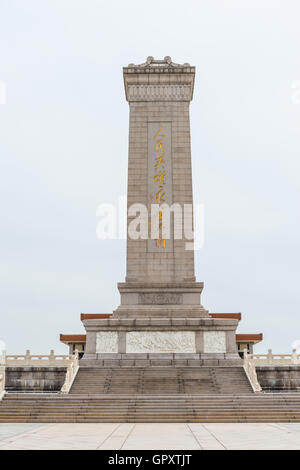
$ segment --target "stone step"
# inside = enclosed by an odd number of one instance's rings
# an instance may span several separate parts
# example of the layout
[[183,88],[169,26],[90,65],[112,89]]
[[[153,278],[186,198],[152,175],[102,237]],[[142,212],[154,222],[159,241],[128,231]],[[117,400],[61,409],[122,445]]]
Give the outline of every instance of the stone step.
[[111,400],[107,398],[89,399],[84,399],[69,395],[60,397],[44,397],[38,396],[34,398],[6,396],[0,404],[0,422],[120,422],[300,422],[300,396],[283,397],[262,395],[258,396],[252,395],[246,399],[240,396],[224,397],[215,396],[211,397],[200,397],[188,398],[182,395],[170,402],[168,398],[173,397],[164,397],[162,402],[154,397],[140,398],[125,397]]
[[26,394],[14,395],[16,394],[5,394],[5,403],[12,402],[19,403],[23,402],[35,404],[38,401],[46,403],[58,403],[62,402],[67,403],[85,403],[87,402],[92,403],[103,402],[107,403],[132,402],[147,403],[150,401],[154,403],[180,403],[184,402],[201,403],[221,403],[221,404],[234,402],[237,403],[274,403],[278,404],[291,402],[300,404],[300,392],[298,395],[274,394],[229,395],[213,395],[209,396],[203,395],[190,395],[186,394],[170,395],[109,395],[105,394],[95,395],[57,395],[49,396]]
[[92,394],[105,393],[110,394],[121,393],[158,394],[169,393],[167,394],[195,393],[208,394],[227,393],[231,394],[237,391],[240,393],[253,393],[251,386],[245,373],[243,367],[215,367],[174,368],[127,368],[126,370],[117,367],[111,368],[80,368],[70,391],[70,394]]
[[[257,407],[253,406],[243,407],[197,407],[190,406],[184,407],[174,407],[170,408],[164,407],[141,407],[137,406],[121,407],[91,407],[57,408],[45,408],[37,406],[31,409],[25,408],[11,408],[7,407],[4,411],[1,410],[0,415],[7,412],[14,413],[19,413],[22,411],[30,413],[34,413],[36,411],[48,411],[52,413],[67,412],[75,412],[77,413],[82,411],[86,412],[92,410],[99,413],[106,412],[113,412],[115,411],[122,412],[130,410],[134,410],[140,412],[161,412],[166,411],[171,412],[175,412],[183,410],[185,411],[202,412],[209,412],[228,411],[232,412],[237,411],[243,411],[272,412],[281,411],[279,407]],[[294,412],[298,412],[300,408],[296,408],[292,406],[286,406],[282,411]]]
[[[222,394],[217,392],[192,394],[178,393],[166,393],[165,381],[160,380],[163,384],[161,393],[155,393],[155,386],[152,387],[153,394],[123,393],[97,393],[87,394],[83,385],[81,385],[81,393],[65,395],[53,394],[7,394],[0,403],[0,423],[6,423],[49,423],[75,423],[144,422],[148,423],[169,422],[197,422],[201,423],[216,422],[252,422],[300,422],[300,394],[259,394],[249,393],[229,394],[224,392],[224,385]],[[211,374],[217,376],[219,371],[212,371]],[[123,375],[119,385],[121,390]],[[119,377],[123,374],[119,375],[117,370],[116,376]],[[108,369],[105,373],[112,373]]]
[[177,415],[181,414],[186,415],[190,414],[194,416],[205,416],[224,415],[235,416],[244,415],[251,416],[249,415],[266,416],[271,415],[278,416],[285,415],[300,416],[300,410],[293,410],[289,409],[285,410],[262,410],[248,409],[206,410],[183,409],[179,410],[138,410],[134,409],[118,410],[103,410],[99,411],[91,409],[77,410],[67,410],[55,411],[38,409],[33,411],[26,410],[19,410],[19,412],[12,412],[8,409],[0,415],[1,419],[5,416],[19,416],[23,415],[30,416],[39,416],[43,415],[56,416],[86,416],[93,415],[101,417],[102,416],[112,416],[116,415],[121,416],[128,415],[137,416],[150,416]]
[[268,403],[234,402],[226,402],[218,404],[211,402],[212,403],[207,403],[188,401],[189,402],[184,401],[176,403],[167,403],[169,402],[158,403],[150,401],[145,403],[142,403],[138,401],[131,401],[120,403],[119,402],[111,403],[104,402],[92,403],[85,402],[81,403],[72,402],[66,403],[55,403],[51,404],[38,402],[28,404],[26,403],[14,403],[4,402],[0,406],[0,412],[2,408],[15,408],[17,409],[35,406],[43,407],[47,407],[55,409],[71,407],[95,407],[93,408],[102,407],[106,408],[109,407],[113,408],[131,406],[137,407],[138,406],[145,408],[149,407],[152,408],[176,408],[181,406],[188,407],[215,408],[222,408],[227,407],[231,408],[235,406],[239,408],[244,407],[253,407],[257,408],[264,407],[272,407],[277,408],[284,405],[286,407],[291,406],[296,409],[300,408],[300,404],[292,402],[280,403]]
[[[232,395],[212,396],[208,397],[204,395],[189,395],[183,394],[163,396],[159,395],[125,395],[122,397],[115,395],[110,396],[106,395],[61,395],[58,397],[44,397],[42,396],[28,397],[24,394],[18,397],[11,397],[8,393],[5,397],[5,403],[13,403],[20,404],[21,402],[34,404],[38,401],[41,403],[49,403],[53,404],[66,403],[74,403],[83,404],[87,402],[91,404],[103,403],[126,403],[131,402],[148,403],[150,402],[156,405],[162,403],[175,404],[184,402],[187,403],[213,404],[236,403],[240,404],[245,403],[265,404],[272,403],[276,404],[291,403],[300,405],[300,393],[299,397],[283,398],[269,394],[249,395]],[[0,409],[4,402],[0,402]]]
[[153,412],[153,410],[148,413],[144,412],[134,412],[130,413],[126,410],[124,413],[118,412],[105,412],[97,413],[93,412],[87,413],[86,411],[83,413],[57,413],[49,412],[49,413],[40,411],[37,413],[25,413],[25,412],[14,415],[10,413],[1,414],[1,419],[6,416],[11,416],[9,417],[17,416],[40,417],[44,415],[55,417],[64,417],[71,416],[76,417],[81,416],[86,417],[91,416],[97,416],[100,418],[105,416],[109,417],[118,416],[145,416],[151,417],[157,416],[161,417],[166,416],[175,416],[182,415],[186,416],[190,415],[195,417],[208,416],[259,416],[263,417],[270,416],[274,416],[279,417],[283,415],[287,416],[296,417],[300,416],[299,410],[298,412],[293,411],[289,412],[279,412],[275,410],[272,412],[266,413],[262,413],[252,410],[252,413],[248,410],[243,411],[239,412],[233,412],[233,410],[228,410],[228,412],[223,411],[221,412],[197,412],[191,411],[189,414],[188,410],[180,412],[161,412],[157,413]]

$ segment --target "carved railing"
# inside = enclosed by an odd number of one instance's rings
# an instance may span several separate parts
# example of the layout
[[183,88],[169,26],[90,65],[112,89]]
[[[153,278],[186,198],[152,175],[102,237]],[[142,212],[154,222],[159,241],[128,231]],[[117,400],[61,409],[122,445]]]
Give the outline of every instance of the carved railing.
[[4,365],[7,367],[19,367],[27,366],[36,367],[48,367],[52,366],[59,367],[68,367],[69,363],[73,360],[73,355],[55,355],[53,350],[51,350],[49,355],[34,355],[30,354],[30,350],[26,350],[26,355],[7,355],[3,350],[2,356],[4,356]]
[[0,356],[0,401],[1,401],[5,394],[5,351],[2,351],[2,353]]
[[61,389],[61,393],[64,394],[68,394],[71,387],[77,374],[79,367],[79,360],[78,351],[76,351],[74,355],[75,356],[71,356],[72,358],[69,362],[67,369],[65,381]]
[[258,381],[255,366],[255,364],[250,355],[249,356],[245,350],[244,355],[244,369],[252,387],[254,392],[260,392],[262,389]]
[[300,365],[300,354],[298,354],[296,349],[293,349],[291,354],[273,354],[271,349],[269,349],[267,354],[252,354],[248,355],[248,356],[255,366],[259,366],[294,365]]
[[79,361],[78,352],[76,351],[75,355],[55,355],[53,350],[51,350],[49,355],[34,355],[30,354],[30,350],[26,350],[26,355],[7,355],[5,350],[0,356],[0,400],[2,399],[5,393],[5,371],[6,367],[57,367],[66,367],[67,369],[65,381],[61,391],[63,393],[68,393],[76,375],[79,367]]

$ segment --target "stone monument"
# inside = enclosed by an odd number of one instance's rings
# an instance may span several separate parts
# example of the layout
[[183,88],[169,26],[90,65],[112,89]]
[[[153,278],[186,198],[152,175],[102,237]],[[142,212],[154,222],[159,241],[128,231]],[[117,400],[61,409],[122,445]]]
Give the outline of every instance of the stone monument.
[[[171,230],[169,238],[163,236],[160,223],[162,214],[160,208],[163,204],[174,205],[187,211],[191,218],[193,201],[190,135],[189,106],[193,96],[195,68],[186,63],[181,65],[172,62],[169,56],[160,61],[148,56],[147,62],[140,65],[131,64],[123,69],[125,92],[130,112],[128,178],[128,206],[127,227],[134,218],[129,209],[136,203],[150,209],[154,203],[158,209],[159,228],[155,238],[143,238],[137,239],[127,236],[127,261],[125,282],[117,284],[122,301],[110,318],[84,318],[83,323],[87,333],[86,351],[83,360],[90,363],[99,360],[118,361],[119,365],[146,364],[151,360],[157,360],[156,364],[174,364],[183,359],[190,359],[192,363],[204,364],[204,361],[218,361],[225,364],[239,361],[235,337],[238,319],[212,318],[209,313],[201,304],[202,282],[196,282],[194,270],[194,251],[191,247],[191,237],[187,238],[183,229],[184,217],[177,219],[171,214]],[[181,229],[183,237],[174,236],[175,229]]]

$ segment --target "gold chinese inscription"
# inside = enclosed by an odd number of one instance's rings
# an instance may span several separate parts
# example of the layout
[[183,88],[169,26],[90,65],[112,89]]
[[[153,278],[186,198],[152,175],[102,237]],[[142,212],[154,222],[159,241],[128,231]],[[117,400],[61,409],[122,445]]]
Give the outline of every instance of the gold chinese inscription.
[[149,209],[149,221],[148,225],[149,233],[149,237],[147,243],[147,251],[154,253],[162,252],[163,253],[173,253],[173,240],[169,225],[170,219],[170,214],[166,212],[172,205],[172,195],[173,191],[172,176],[172,127],[171,122],[164,122],[160,121],[152,122],[148,122],[147,142],[148,144],[148,151],[147,164],[148,168],[147,189],[147,198]]
[[[167,178],[165,161],[166,157],[166,152],[164,140],[165,136],[164,132],[164,128],[161,124],[159,129],[153,137],[155,145],[155,156],[153,164],[154,166],[154,174],[153,178],[155,185],[155,191],[150,194],[150,204],[157,204],[160,206],[165,202],[165,187]],[[166,248],[166,241],[163,235],[162,230],[163,209],[159,207],[159,234],[157,239],[155,239],[155,247],[161,247]]]

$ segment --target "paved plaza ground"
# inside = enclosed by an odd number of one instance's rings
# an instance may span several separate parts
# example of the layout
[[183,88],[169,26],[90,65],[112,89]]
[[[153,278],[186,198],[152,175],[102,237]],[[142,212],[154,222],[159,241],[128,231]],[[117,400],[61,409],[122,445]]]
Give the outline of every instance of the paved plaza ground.
[[0,450],[38,450],[47,449],[54,450],[58,449],[73,450],[77,449],[114,450],[139,450],[143,449],[166,450],[199,450],[270,449],[300,449],[300,423],[285,423],[276,424],[272,423],[258,424],[197,424],[193,423],[179,424],[161,424],[102,423],[95,424],[0,424]]

